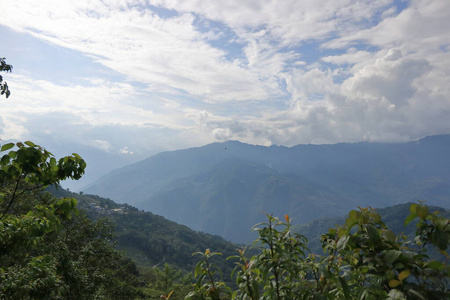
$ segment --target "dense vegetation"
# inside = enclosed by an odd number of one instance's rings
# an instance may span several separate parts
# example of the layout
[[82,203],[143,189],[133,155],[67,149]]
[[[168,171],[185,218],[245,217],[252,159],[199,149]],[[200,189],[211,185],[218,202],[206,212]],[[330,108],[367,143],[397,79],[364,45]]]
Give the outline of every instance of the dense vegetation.
[[[379,299],[450,299],[450,269],[447,263],[448,257],[446,250],[449,244],[450,230],[449,219],[429,211],[428,207],[420,204],[412,204],[410,208],[410,214],[405,221],[405,225],[417,218],[416,235],[413,242],[407,240],[405,236],[397,235],[383,223],[379,214],[370,208],[350,211],[344,225],[331,229],[321,238],[325,255],[307,254],[306,238],[299,234],[291,232],[291,221],[286,214],[284,222],[268,214],[268,222],[256,226],[259,236],[255,243],[260,247],[260,252],[250,258],[245,255],[245,249],[239,251],[239,255],[231,258],[237,259],[235,277],[238,288],[232,289],[223,282],[217,280],[212,259],[217,253],[212,252],[198,253],[202,258],[195,268],[195,273],[198,279],[195,289],[185,299]],[[443,257],[444,262],[430,259],[427,254],[427,244],[437,248]]]
[[0,291],[1,299],[126,299],[139,295],[137,288],[138,283],[134,264],[116,251],[111,243],[111,228],[107,221],[92,221],[76,210],[77,201],[73,198],[56,198],[43,191],[44,187],[50,184],[57,184],[62,180],[69,178],[77,179],[84,173],[85,161],[75,154],[56,160],[50,152],[31,142],[2,145],[1,152],[16,147],[0,158]]
[[[220,250],[225,256],[233,255],[238,246],[225,240],[221,237],[195,231],[183,225],[178,224],[163,217],[147,212],[141,211],[127,204],[118,204],[112,200],[97,196],[83,193],[79,194],[62,189],[49,188],[48,190],[55,196],[64,197],[72,197],[78,199],[78,207],[83,210],[93,219],[107,218],[113,224],[117,242],[117,248],[125,251],[126,255],[136,261],[140,269],[145,271],[155,266],[162,266],[166,263],[184,272],[191,271],[196,263],[196,258],[192,256],[192,253],[204,250],[205,246]],[[233,267],[232,263],[226,261],[225,257],[216,262],[225,272],[230,273]]]
[[[405,225],[404,220],[409,216],[409,208],[412,203],[404,203],[382,208],[377,208],[376,211],[382,218],[388,228],[398,235],[404,235],[410,240],[414,239],[416,231],[416,226],[419,220],[415,220]],[[292,230],[305,236],[308,240],[308,248],[313,253],[322,254],[323,252],[321,240],[321,235],[326,232],[331,228],[345,223],[346,217],[347,216],[343,215],[338,217],[317,219],[306,224],[296,224],[292,226]],[[446,218],[450,218],[450,210],[439,207],[432,206],[428,206],[431,211],[439,211],[440,215]],[[436,251],[431,247],[429,250],[434,258],[438,258]]]

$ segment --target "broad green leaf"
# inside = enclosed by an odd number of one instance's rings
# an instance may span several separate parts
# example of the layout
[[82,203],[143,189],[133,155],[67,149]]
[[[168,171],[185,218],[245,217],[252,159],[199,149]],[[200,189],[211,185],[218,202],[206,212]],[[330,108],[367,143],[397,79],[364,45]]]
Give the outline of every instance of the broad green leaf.
[[372,241],[376,243],[380,242],[380,233],[378,229],[374,226],[370,224],[367,224],[366,227],[369,237]]
[[415,213],[411,213],[405,220],[404,222],[404,226],[406,226],[413,220],[418,216]]
[[387,241],[389,241],[391,243],[395,243],[396,239],[396,235],[395,234],[392,230],[387,229],[383,231],[383,235]]
[[31,147],[35,147],[36,146],[33,142],[29,141],[28,141],[23,142],[28,146]]
[[444,230],[445,228],[450,229],[450,220],[448,219],[443,218],[440,218],[436,219],[434,223],[435,223],[437,229],[440,230]]
[[401,272],[400,272],[398,276],[398,278],[401,282],[402,281],[407,278],[410,274],[410,271],[409,270],[405,270]]
[[203,270],[203,261],[199,261],[196,265],[194,271],[194,276],[196,276],[196,277],[200,275],[198,274],[201,274]]
[[387,263],[393,263],[402,253],[401,251],[397,250],[390,250],[385,253],[384,258]]
[[401,282],[399,280],[393,279],[389,281],[389,287],[394,288],[401,284]]
[[416,210],[419,205],[417,204],[411,204],[409,209],[411,214],[416,214]]
[[436,261],[431,261],[427,263],[426,262],[426,267],[436,270],[440,271],[444,269],[444,264],[442,262]]
[[0,151],[6,151],[14,147],[14,143],[9,143],[7,144],[6,144],[2,146]]
[[11,157],[13,159],[15,159],[17,155],[17,152],[15,151],[10,151],[7,155]]
[[442,231],[434,231],[431,235],[431,242],[441,250],[446,250],[448,246],[449,240],[449,236],[448,232]]
[[348,233],[348,230],[344,228],[339,228],[338,233],[338,237],[340,238]]
[[355,210],[352,210],[349,212],[349,216],[346,221],[346,225],[349,226],[351,224],[359,221],[361,217],[361,213],[360,212]]
[[428,207],[424,206],[417,206],[416,210],[416,214],[423,220],[425,220],[429,213]]
[[4,155],[1,159],[0,163],[3,165],[7,165],[10,161],[11,157],[7,155]]

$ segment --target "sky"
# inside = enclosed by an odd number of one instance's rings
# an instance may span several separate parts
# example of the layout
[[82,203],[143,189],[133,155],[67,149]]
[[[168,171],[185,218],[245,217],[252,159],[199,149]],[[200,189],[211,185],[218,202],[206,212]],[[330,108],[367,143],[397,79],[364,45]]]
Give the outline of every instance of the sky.
[[62,185],[78,191],[100,176],[114,169],[161,152],[200,146],[210,143],[231,140],[260,145],[323,144],[345,142],[401,142],[415,140],[429,135],[450,134],[450,1],[444,0],[277,0],[171,0],[39,0],[2,0],[2,12],[0,16],[0,56],[13,66],[13,73],[1,73],[11,90],[11,97],[0,97],[0,137],[2,142],[31,140],[60,157],[75,152],[84,157],[88,165],[85,177],[79,182],[67,182]]

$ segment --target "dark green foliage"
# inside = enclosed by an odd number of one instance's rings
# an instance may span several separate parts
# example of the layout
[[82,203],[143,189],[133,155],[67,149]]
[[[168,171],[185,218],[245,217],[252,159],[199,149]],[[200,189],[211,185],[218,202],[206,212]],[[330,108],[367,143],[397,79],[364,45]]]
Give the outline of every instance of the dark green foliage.
[[[231,255],[235,250],[237,246],[217,236],[196,232],[185,226],[176,224],[161,217],[145,212],[131,212],[127,214],[110,216],[116,225],[116,230],[118,237],[118,247],[127,250],[133,248],[143,254],[147,263],[155,265],[167,262],[176,266],[184,270],[191,270],[197,261],[190,255],[205,247],[220,249],[227,255]],[[220,264],[221,268],[226,272],[230,273],[232,268],[231,264],[227,263],[225,259],[221,259]]]
[[151,268],[144,272],[142,276],[149,283],[145,291],[149,298],[150,299],[167,299],[176,300],[183,299],[190,291],[193,278],[191,274],[182,274],[184,273],[166,264],[160,268]]
[[79,214],[76,208],[77,202],[73,197],[60,198],[54,197],[43,191],[44,187],[50,184],[56,184],[67,178],[77,179],[84,173],[85,163],[77,154],[56,160],[51,153],[31,142],[2,145],[1,151],[11,150],[0,158],[0,295],[2,299],[132,299],[140,297],[139,284],[135,265],[115,250],[111,240],[111,225],[106,221],[92,221]]
[[[418,220],[414,220],[405,226],[404,221],[410,213],[409,212],[409,208],[412,203],[405,203],[383,208],[379,208],[375,211],[380,214],[387,227],[398,235],[406,235],[410,240],[414,239]],[[336,225],[345,223],[346,215],[332,218],[326,218],[318,219],[306,224],[296,225],[293,226],[293,231],[298,232],[305,236],[308,240],[308,246],[312,253],[319,254],[323,253],[321,241],[320,240],[321,234],[328,231],[328,229],[336,226]],[[429,206],[430,211],[439,211],[443,217],[450,218],[450,211],[439,207]],[[440,257],[435,249],[431,248],[429,250],[433,257]]]
[[[2,80],[4,79],[3,78],[0,74],[0,95],[5,95],[7,99],[10,95],[10,91],[6,82]],[[6,58],[0,58],[0,71],[11,72],[12,72],[13,67],[10,65],[6,64],[5,59]]]
[[[257,227],[259,237],[255,244],[263,246],[259,254],[250,257],[246,256],[244,250],[240,250],[238,256],[230,257],[237,259],[235,275],[237,288],[230,297],[222,293],[220,299],[387,299],[450,299],[450,268],[447,263],[448,255],[446,251],[449,245],[450,231],[450,220],[436,213],[431,213],[427,206],[413,203],[410,207],[410,214],[406,219],[405,224],[417,219],[414,242],[407,241],[406,236],[397,235],[386,226],[379,214],[370,208],[362,208],[350,211],[344,225],[333,228],[326,234],[322,235],[322,243],[325,255],[312,254],[305,256],[306,240],[302,235],[291,233],[290,217],[285,217],[286,222],[280,222],[277,218],[267,215],[269,222]],[[197,297],[188,299],[219,299],[211,296],[212,291],[216,291],[214,278],[210,277],[206,284],[194,286],[194,290],[191,294]],[[209,269],[211,262],[205,263],[209,250],[196,268],[196,274],[202,282]],[[427,244],[438,248],[445,262],[431,259],[427,254]]]
[[139,274],[134,263],[125,257],[114,248],[112,226],[108,220],[104,219],[96,221],[92,221],[83,216],[79,216],[64,225],[65,229],[56,236],[50,237],[42,249],[43,253],[49,253],[57,257],[58,272],[67,286],[67,291],[64,299],[89,299],[93,298],[116,299],[133,299],[143,294],[139,289],[140,282],[138,278]]

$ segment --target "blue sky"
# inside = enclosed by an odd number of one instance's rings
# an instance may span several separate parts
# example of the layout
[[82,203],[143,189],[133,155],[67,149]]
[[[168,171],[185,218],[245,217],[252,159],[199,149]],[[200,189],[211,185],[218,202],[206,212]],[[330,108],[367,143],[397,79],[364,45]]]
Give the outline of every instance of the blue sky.
[[88,161],[87,174],[81,182],[65,184],[76,190],[108,171],[159,152],[198,146],[217,141],[236,140],[253,144],[290,146],[303,143],[328,143],[365,141],[396,142],[413,140],[429,135],[450,133],[450,5],[450,1],[434,0],[409,1],[371,0],[276,1],[252,0],[207,1],[197,0],[141,0],[17,1],[3,0],[0,22],[0,56],[14,66],[13,73],[2,74],[12,90],[11,98],[0,100],[0,137],[3,141],[30,140],[44,146],[58,156],[77,152]]

